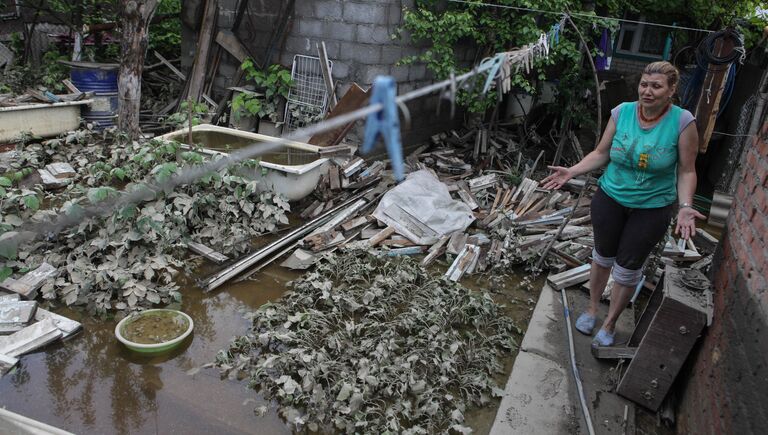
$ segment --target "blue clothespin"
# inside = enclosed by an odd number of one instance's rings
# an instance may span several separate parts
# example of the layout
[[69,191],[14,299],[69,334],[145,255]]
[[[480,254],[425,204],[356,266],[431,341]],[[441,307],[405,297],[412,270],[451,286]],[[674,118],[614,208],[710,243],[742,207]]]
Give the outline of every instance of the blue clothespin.
[[384,140],[394,173],[396,181],[401,181],[404,177],[404,168],[398,111],[396,101],[396,82],[391,76],[379,76],[374,80],[373,93],[370,100],[371,104],[383,104],[383,109],[367,116],[362,152],[366,154],[372,150],[380,133]]
[[480,67],[482,68],[488,65],[491,65],[488,74],[483,90],[483,94],[487,93],[491,85],[495,79],[502,64],[505,60],[506,53],[500,53],[491,58],[486,58],[481,62]]

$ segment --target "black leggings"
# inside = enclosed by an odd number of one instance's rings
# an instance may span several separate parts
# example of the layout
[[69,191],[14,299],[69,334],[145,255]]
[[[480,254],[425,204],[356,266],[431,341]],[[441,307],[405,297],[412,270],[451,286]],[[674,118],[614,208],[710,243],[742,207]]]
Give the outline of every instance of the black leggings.
[[615,263],[625,269],[632,270],[638,270],[642,268],[649,254],[666,233],[673,213],[673,208],[671,204],[665,207],[644,209],[623,207],[599,188],[591,201],[591,217],[594,233],[595,249],[598,255],[608,260],[615,259]]

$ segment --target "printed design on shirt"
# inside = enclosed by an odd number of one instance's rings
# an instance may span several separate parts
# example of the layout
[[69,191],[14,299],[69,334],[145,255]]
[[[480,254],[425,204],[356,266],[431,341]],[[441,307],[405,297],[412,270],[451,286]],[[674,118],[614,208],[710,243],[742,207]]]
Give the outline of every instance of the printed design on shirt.
[[610,156],[611,161],[624,167],[626,171],[621,171],[626,178],[625,182],[637,183],[642,184],[648,180],[649,172],[656,172],[675,163],[676,159],[677,150],[673,143],[665,146],[652,143],[641,143],[641,138],[633,138],[625,132],[619,134],[618,140],[612,144]]

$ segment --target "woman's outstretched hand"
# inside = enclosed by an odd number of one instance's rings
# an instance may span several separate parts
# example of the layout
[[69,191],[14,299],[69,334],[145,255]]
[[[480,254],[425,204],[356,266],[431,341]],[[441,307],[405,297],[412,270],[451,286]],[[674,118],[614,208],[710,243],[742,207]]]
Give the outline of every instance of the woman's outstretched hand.
[[695,218],[705,219],[705,216],[690,207],[684,207],[679,209],[677,216],[677,220],[675,232],[677,234],[684,239],[688,240],[696,232]]
[[558,166],[548,166],[548,168],[554,172],[542,180],[541,184],[544,189],[558,189],[564,185],[567,181],[574,177],[569,168]]

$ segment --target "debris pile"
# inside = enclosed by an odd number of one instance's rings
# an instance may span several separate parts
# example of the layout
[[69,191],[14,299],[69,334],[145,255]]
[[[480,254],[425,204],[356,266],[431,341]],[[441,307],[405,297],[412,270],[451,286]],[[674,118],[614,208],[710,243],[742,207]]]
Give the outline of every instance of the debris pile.
[[349,250],[340,255],[331,256],[314,271],[293,283],[292,290],[277,303],[268,303],[252,314],[253,325],[248,334],[235,339],[229,349],[218,354],[217,365],[233,377],[244,373],[253,385],[279,403],[279,413],[299,431],[359,433],[433,433],[451,430],[462,433],[472,432],[464,423],[464,414],[470,406],[486,405],[500,391],[492,377],[503,370],[499,357],[517,348],[513,336],[521,332],[487,294],[472,291],[427,272],[412,258],[387,259],[371,255],[364,250]]
[[21,290],[26,291],[25,298],[33,295],[48,275],[55,271],[50,265],[45,264],[38,269],[27,274],[19,280],[6,281],[0,285],[0,378],[14,367],[21,355],[32,352],[54,341],[67,338],[78,332],[82,324],[39,307],[36,301],[30,300],[22,300],[20,293],[6,293],[6,289],[16,291]]

